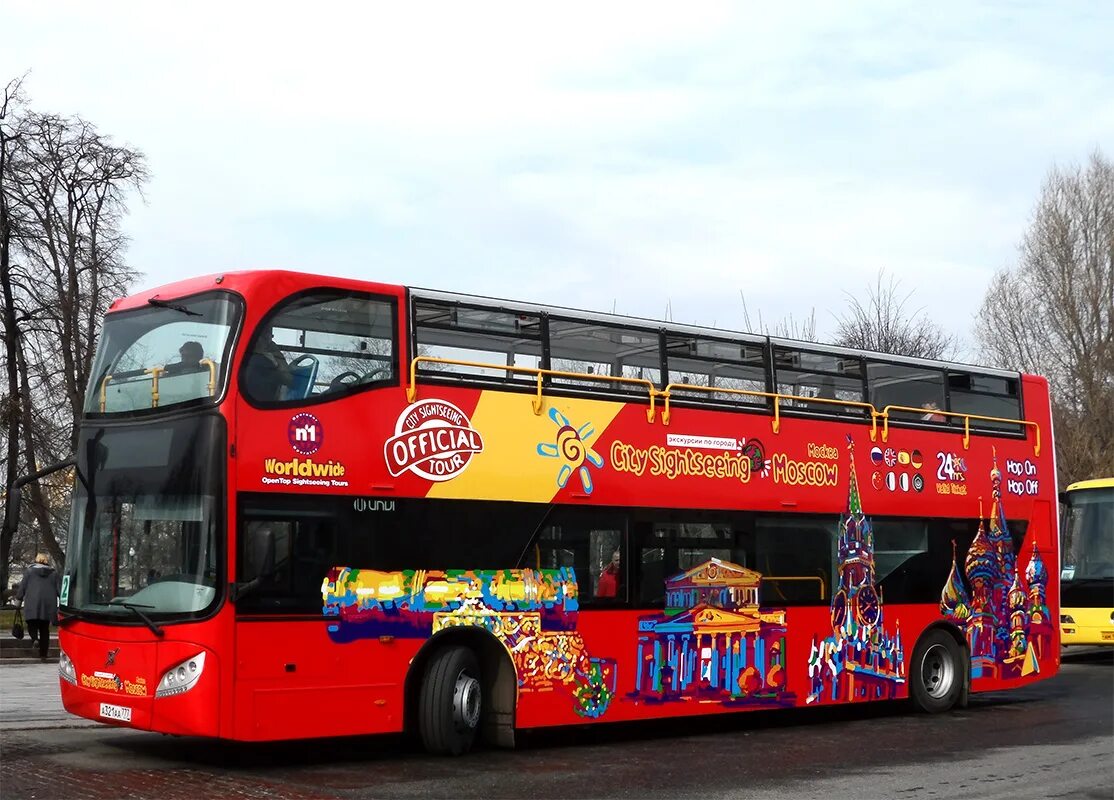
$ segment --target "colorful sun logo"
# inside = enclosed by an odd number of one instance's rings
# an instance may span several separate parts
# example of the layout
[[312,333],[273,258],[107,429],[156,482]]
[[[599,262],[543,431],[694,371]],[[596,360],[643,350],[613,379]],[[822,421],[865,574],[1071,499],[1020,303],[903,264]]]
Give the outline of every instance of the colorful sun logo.
[[595,432],[591,423],[586,423],[578,428],[574,428],[569,420],[557,408],[550,408],[549,417],[559,427],[555,443],[543,442],[537,444],[537,452],[540,456],[563,459],[565,463],[559,469],[556,480],[558,488],[564,488],[573,472],[577,470],[584,491],[588,494],[592,493],[594,486],[587,464],[591,464],[597,468],[602,468],[604,464],[603,458],[585,443]]

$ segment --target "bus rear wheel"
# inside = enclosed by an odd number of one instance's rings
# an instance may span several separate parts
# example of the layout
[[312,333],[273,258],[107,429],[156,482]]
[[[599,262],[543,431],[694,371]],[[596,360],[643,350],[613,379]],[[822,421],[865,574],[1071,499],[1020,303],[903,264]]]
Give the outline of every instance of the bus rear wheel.
[[965,662],[962,649],[951,635],[941,629],[934,629],[927,632],[921,639],[914,650],[910,679],[910,695],[916,707],[927,713],[939,713],[949,710],[957,703],[963,689]]
[[482,708],[482,692],[478,662],[474,653],[469,647],[453,646],[441,649],[432,655],[426,666],[419,701],[418,727],[424,747],[431,753],[442,755],[460,755],[469,751],[474,743],[480,723]]

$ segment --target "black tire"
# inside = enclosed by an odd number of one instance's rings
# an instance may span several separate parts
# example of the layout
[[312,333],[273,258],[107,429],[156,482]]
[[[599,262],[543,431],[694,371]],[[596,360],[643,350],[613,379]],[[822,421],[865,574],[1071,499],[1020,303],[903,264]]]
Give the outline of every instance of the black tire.
[[914,649],[910,673],[910,696],[916,708],[927,713],[940,713],[951,709],[958,701],[962,693],[968,666],[963,649],[950,634],[936,627],[922,636]]
[[469,751],[474,743],[479,728],[482,709],[481,675],[475,653],[467,647],[455,646],[444,648],[434,653],[426,664],[419,698],[418,725],[423,745],[429,753],[441,755],[460,755]]

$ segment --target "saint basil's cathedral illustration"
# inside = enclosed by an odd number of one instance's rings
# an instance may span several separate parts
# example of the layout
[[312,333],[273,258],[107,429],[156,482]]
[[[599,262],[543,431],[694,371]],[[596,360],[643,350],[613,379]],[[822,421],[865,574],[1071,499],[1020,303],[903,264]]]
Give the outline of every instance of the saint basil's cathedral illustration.
[[986,677],[1013,678],[1039,672],[1041,661],[1050,645],[1052,630],[1049,610],[1046,603],[1047,571],[1034,541],[1028,565],[1022,570],[1014,552],[1001,495],[1001,476],[995,456],[991,477],[993,498],[988,532],[981,511],[978,531],[967,552],[964,566],[965,578],[961,576],[953,541],[953,561],[950,574],[941,594],[941,611],[965,632],[970,650],[972,678]]
[[870,521],[863,512],[855,469],[853,441],[848,436],[848,449],[850,461],[847,507],[841,520],[838,542],[839,576],[830,607],[832,634],[821,640],[814,637],[808,662],[811,690],[807,698],[808,703],[896,698],[899,686],[905,682],[904,655],[899,625],[892,636],[884,627],[882,596],[876,584],[873,533]]

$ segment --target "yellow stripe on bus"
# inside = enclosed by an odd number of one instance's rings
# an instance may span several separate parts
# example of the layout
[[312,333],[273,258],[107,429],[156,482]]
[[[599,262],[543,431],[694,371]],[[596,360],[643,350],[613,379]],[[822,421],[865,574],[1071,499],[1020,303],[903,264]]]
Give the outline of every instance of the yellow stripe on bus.
[[[479,431],[483,439],[483,452],[475,455],[463,473],[451,480],[433,484],[427,494],[430,498],[499,499],[528,502],[550,502],[559,490],[558,478],[569,461],[562,456],[558,438],[562,425],[549,411],[554,407],[573,429],[583,429],[587,425],[584,444],[590,448],[623,408],[621,403],[572,398],[547,398],[542,415],[534,415],[529,396],[522,394],[484,391],[471,418],[472,427]],[[577,491],[583,491],[578,468],[585,465],[591,481],[600,479],[600,469],[585,462],[563,476]],[[557,454],[547,456],[539,453],[539,444],[547,452]]]

